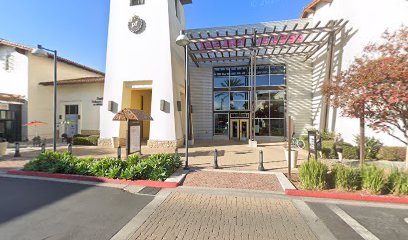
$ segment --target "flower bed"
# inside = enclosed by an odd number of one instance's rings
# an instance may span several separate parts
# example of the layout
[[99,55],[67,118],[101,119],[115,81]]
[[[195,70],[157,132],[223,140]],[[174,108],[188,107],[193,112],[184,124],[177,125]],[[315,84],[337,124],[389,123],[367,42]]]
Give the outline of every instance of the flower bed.
[[127,160],[120,160],[113,158],[104,158],[100,159],[90,158],[78,158],[67,152],[62,153],[47,151],[45,153],[41,153],[38,157],[24,166],[23,171],[32,171],[52,173],[72,174],[88,176],[105,177],[113,179],[140,180],[144,180],[163,181],[178,169],[181,165],[181,161],[178,155],[168,154],[157,154],[141,159],[138,154],[129,156]]
[[298,179],[296,177],[294,183],[299,188],[307,190],[316,190],[330,192],[348,192],[367,193],[377,195],[389,194],[400,195],[408,195],[408,172],[398,170],[394,170],[388,173],[383,169],[374,165],[366,165],[360,168],[351,167],[338,164],[331,167],[322,162],[314,160],[306,162],[300,166]]

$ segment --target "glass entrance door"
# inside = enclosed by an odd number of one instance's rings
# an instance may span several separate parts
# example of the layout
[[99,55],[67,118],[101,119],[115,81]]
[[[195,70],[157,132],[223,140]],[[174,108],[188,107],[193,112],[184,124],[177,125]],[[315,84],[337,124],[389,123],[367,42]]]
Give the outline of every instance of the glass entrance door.
[[249,126],[249,120],[247,119],[232,119],[230,125],[230,139],[233,140],[244,141],[248,140]]

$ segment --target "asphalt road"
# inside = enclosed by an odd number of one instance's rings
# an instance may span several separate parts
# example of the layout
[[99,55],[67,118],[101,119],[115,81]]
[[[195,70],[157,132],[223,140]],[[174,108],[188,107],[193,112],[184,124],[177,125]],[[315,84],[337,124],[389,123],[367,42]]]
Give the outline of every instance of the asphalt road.
[[100,187],[78,184],[0,177],[0,240],[7,240],[38,240],[43,239],[52,240],[57,239],[100,240],[109,239],[114,235],[127,223],[145,206],[152,200],[152,196],[137,195],[131,194],[120,189],[105,187]]
[[307,202],[309,206],[313,211],[323,222],[329,229],[337,239],[358,240],[370,239],[393,240],[408,240],[408,222],[404,219],[408,218],[408,208],[400,209],[392,208],[392,204],[389,204],[388,207],[378,207],[355,205],[335,204],[311,202]]

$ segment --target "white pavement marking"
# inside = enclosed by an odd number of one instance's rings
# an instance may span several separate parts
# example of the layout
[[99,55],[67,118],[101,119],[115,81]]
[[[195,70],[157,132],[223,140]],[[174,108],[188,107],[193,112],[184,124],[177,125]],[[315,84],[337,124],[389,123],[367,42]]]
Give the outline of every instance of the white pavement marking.
[[118,232],[110,239],[113,240],[127,240],[131,238],[134,233],[138,230],[151,214],[156,210],[158,206],[163,203],[165,199],[169,196],[172,191],[173,190],[167,189],[162,189],[148,205],[147,205],[132,219]]
[[405,218],[404,220],[407,224],[408,222],[408,218]]
[[298,200],[292,200],[293,203],[298,210],[301,214],[307,223],[309,227],[310,227],[317,237],[318,239],[325,240],[336,240],[336,238],[332,233],[320,219],[310,208],[304,201]]
[[336,214],[348,225],[354,230],[363,238],[366,240],[380,240],[376,236],[369,231],[363,226],[359,223],[357,221],[336,205],[328,205],[326,206],[330,209]]

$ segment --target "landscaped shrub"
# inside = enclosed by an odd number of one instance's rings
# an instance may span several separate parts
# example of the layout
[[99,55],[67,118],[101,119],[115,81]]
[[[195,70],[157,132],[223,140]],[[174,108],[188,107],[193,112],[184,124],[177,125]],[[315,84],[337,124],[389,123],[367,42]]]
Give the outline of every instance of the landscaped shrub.
[[406,151],[406,147],[388,147],[382,146],[377,155],[377,158],[381,160],[400,161],[405,161]]
[[348,143],[344,143],[343,146],[343,158],[346,159],[359,159],[359,147],[354,146]]
[[94,135],[86,137],[80,136],[74,136],[73,141],[73,145],[78,145],[93,146],[97,146],[98,144],[99,136],[97,135]]
[[323,132],[322,131],[321,136],[322,141],[335,140],[336,133],[334,132]]
[[361,170],[362,180],[362,188],[374,194],[383,194],[386,183],[386,179],[385,174],[383,169],[375,165],[371,165],[369,166],[363,166]]
[[399,170],[395,170],[389,175],[388,180],[388,187],[391,193],[397,194],[402,195],[400,194],[407,195],[408,195],[408,173]]
[[360,169],[351,167],[345,166],[341,164],[337,164],[333,169],[335,181],[335,187],[341,189],[348,191],[358,190],[361,186],[361,176]]
[[328,169],[327,165],[326,165],[319,161],[315,160],[311,160],[304,163],[300,166],[299,172],[299,176],[302,188],[310,190],[316,189],[320,190],[326,188],[327,183],[326,180]]
[[133,155],[129,156],[128,160],[124,161],[113,158],[93,159],[95,158],[78,158],[68,153],[62,153],[46,151],[45,153],[41,153],[36,159],[26,164],[23,170],[28,171],[37,171],[55,173],[59,173],[85,175],[133,180],[139,179],[154,180],[164,180],[172,174],[177,169],[181,166],[181,162],[180,157],[172,154],[160,154],[152,155],[144,159],[140,159],[139,155]]
[[322,142],[322,154],[323,158],[328,159],[335,159],[337,158],[337,154],[335,150],[335,144],[334,140],[325,140],[323,141]]
[[[365,155],[365,159],[369,160],[376,159],[377,155],[379,151],[383,145],[379,140],[373,137],[366,137],[365,140],[365,150],[364,148]],[[355,136],[355,142],[356,146],[360,146],[360,136]]]

